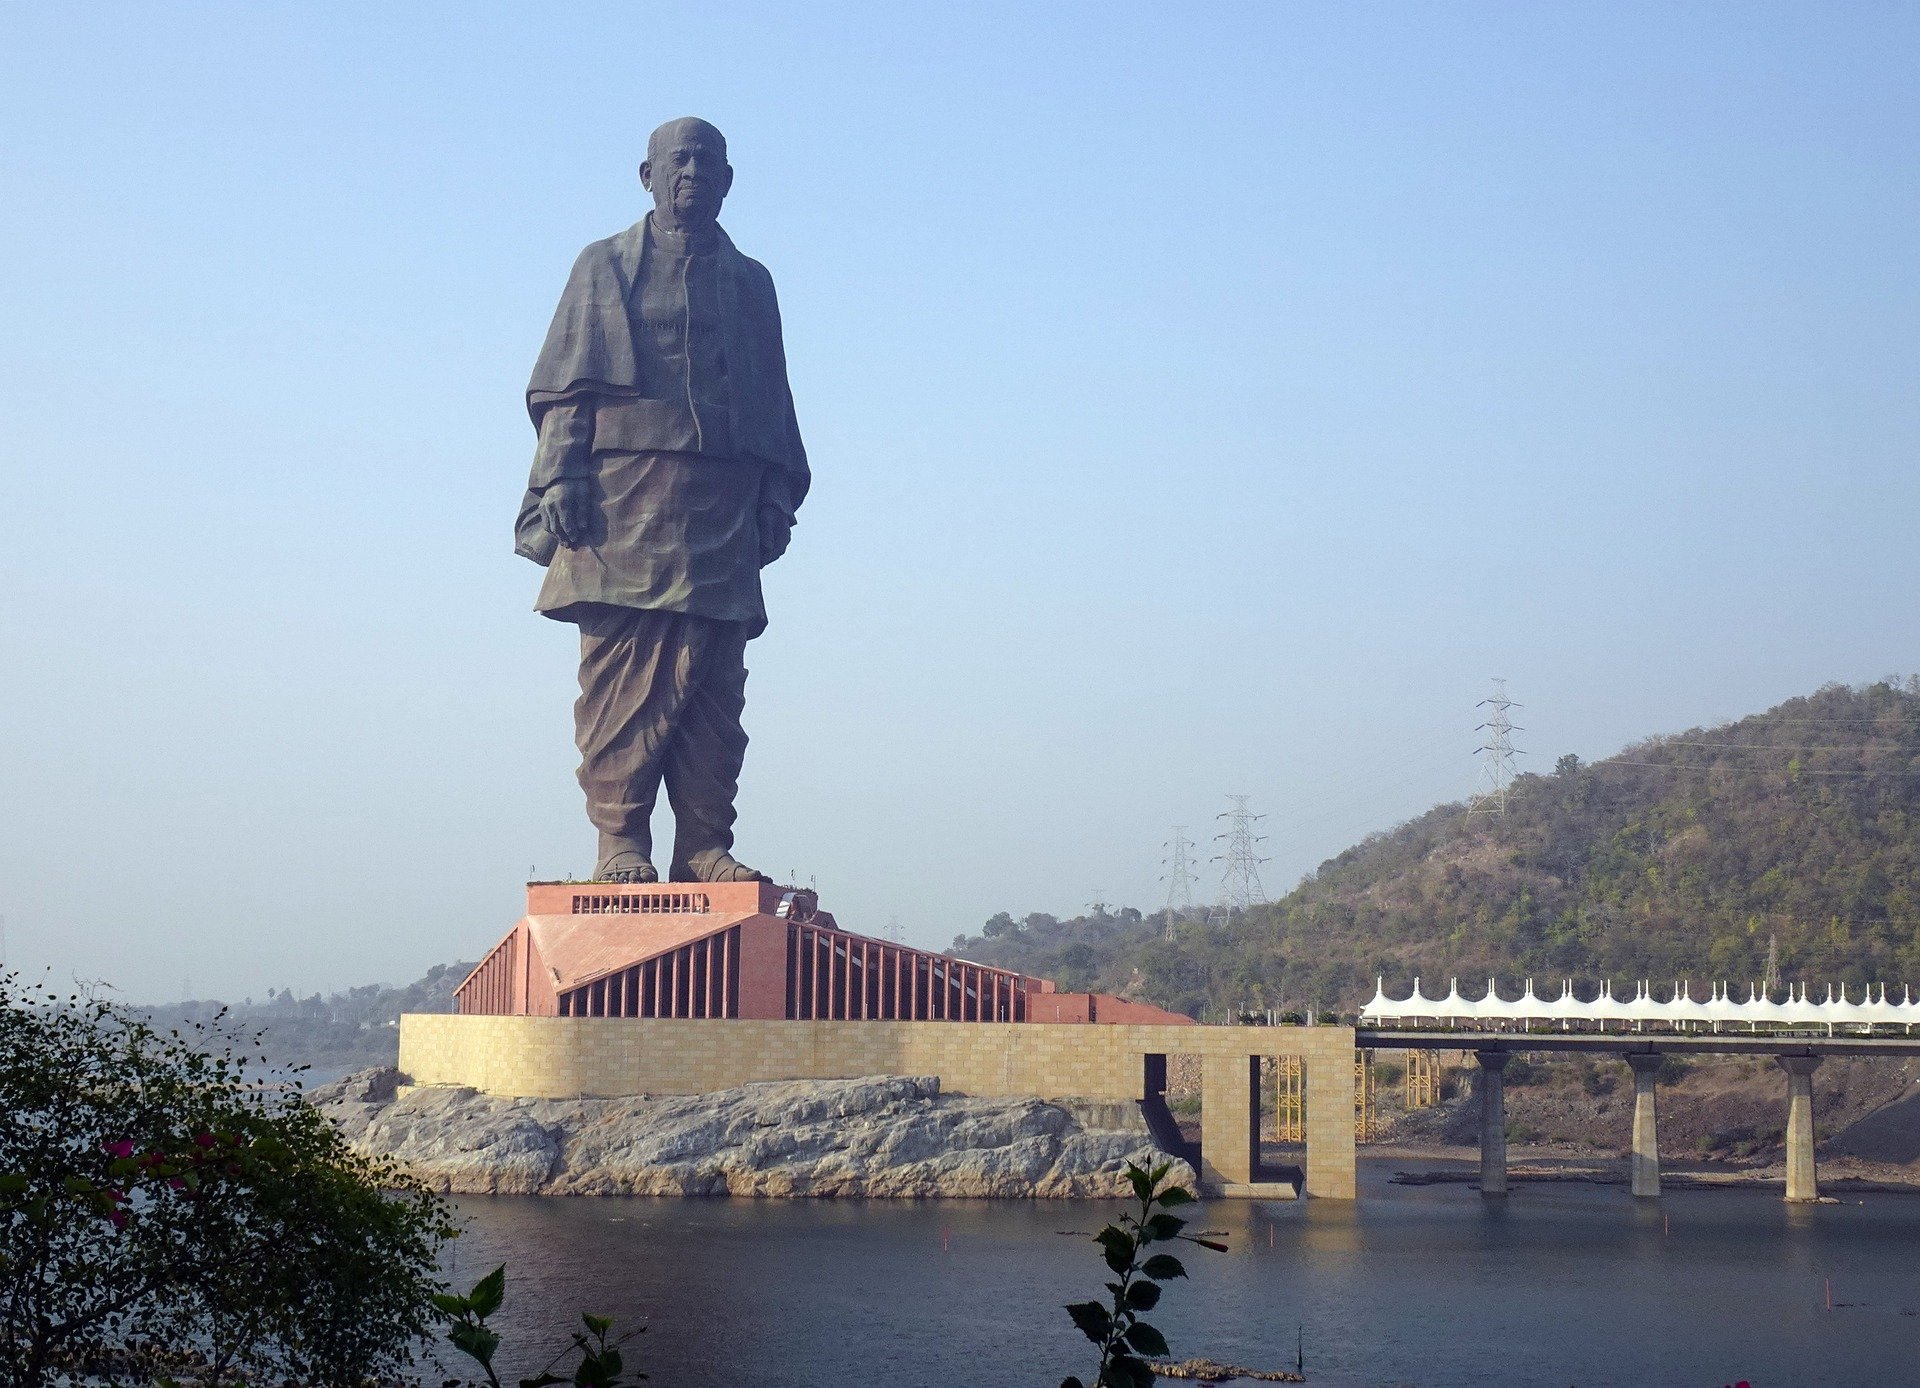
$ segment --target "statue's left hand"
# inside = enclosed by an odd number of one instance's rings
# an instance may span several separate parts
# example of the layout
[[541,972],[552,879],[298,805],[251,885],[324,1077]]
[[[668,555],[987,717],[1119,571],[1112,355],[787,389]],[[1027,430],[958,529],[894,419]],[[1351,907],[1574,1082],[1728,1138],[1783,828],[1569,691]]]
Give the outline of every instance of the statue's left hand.
[[762,509],[759,518],[760,552],[760,567],[766,567],[784,554],[790,543],[792,520],[786,513],[770,509]]
[[550,533],[563,545],[571,548],[585,545],[588,541],[592,515],[592,498],[588,481],[580,478],[560,478],[541,492],[540,507],[543,522]]

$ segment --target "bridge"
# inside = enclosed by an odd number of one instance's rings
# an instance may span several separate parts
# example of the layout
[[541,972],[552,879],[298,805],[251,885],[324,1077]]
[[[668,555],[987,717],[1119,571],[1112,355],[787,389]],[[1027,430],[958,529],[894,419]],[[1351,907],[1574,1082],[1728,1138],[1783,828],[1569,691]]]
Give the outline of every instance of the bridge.
[[1661,1194],[1656,1072],[1664,1055],[1719,1054],[1771,1056],[1783,1070],[1787,1089],[1785,1201],[1799,1203],[1818,1200],[1812,1085],[1814,1073],[1826,1056],[1920,1056],[1920,1036],[1911,1035],[1920,1007],[1908,990],[1900,1003],[1889,1002],[1885,985],[1856,1004],[1831,986],[1822,1002],[1810,1000],[1804,985],[1778,1002],[1756,985],[1739,1001],[1725,983],[1714,985],[1708,1002],[1695,1000],[1687,983],[1677,981],[1664,1001],[1643,981],[1632,999],[1615,999],[1610,982],[1592,1000],[1579,1000],[1567,980],[1557,998],[1539,999],[1529,979],[1519,1000],[1502,999],[1492,979],[1482,999],[1462,998],[1455,980],[1444,999],[1425,998],[1416,979],[1407,999],[1391,999],[1380,985],[1360,1016],[1354,1044],[1363,1049],[1472,1051],[1477,1062],[1475,1089],[1481,1105],[1481,1192],[1502,1195],[1508,1188],[1503,1072],[1514,1054],[1555,1051],[1613,1054],[1626,1060],[1635,1078],[1630,1164],[1632,1194],[1650,1199]]

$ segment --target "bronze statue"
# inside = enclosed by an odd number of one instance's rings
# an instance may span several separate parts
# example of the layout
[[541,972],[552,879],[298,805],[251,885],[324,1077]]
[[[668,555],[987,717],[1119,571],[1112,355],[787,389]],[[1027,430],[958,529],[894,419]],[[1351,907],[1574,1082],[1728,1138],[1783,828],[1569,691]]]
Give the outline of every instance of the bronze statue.
[[639,178],[655,199],[652,213],[626,231],[587,247],[574,266],[531,379],[526,398],[539,440],[516,530],[516,551],[547,567],[536,610],[580,627],[582,647],[576,733],[589,816],[599,831],[598,879],[655,882],[650,818],[663,781],[677,824],[669,881],[766,880],[731,856],[737,783],[747,741],[743,726],[746,643],[766,628],[759,569],[783,554],[811,477],[792,406],[774,285],[765,267],[739,253],[716,220],[733,178],[723,135],[705,121],[687,118],[663,124],[650,138]]

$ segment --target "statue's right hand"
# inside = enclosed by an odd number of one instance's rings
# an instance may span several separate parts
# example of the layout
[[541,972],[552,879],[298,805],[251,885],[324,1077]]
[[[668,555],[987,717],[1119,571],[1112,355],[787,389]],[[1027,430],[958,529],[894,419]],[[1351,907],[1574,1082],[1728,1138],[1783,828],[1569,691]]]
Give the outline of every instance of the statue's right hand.
[[567,547],[580,547],[588,542],[591,519],[591,501],[590,484],[582,478],[560,478],[541,492],[540,509],[543,523],[558,542]]

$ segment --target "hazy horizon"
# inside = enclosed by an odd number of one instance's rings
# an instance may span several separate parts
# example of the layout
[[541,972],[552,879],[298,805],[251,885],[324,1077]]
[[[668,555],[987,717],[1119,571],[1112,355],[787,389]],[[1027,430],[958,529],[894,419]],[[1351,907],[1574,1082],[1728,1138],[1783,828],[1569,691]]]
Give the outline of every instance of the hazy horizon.
[[1267,813],[1270,895],[1363,836],[1470,792],[1489,677],[1507,678],[1526,770],[1750,713],[1819,687],[1915,669],[1920,372],[1919,14],[1905,6],[1436,5],[1425,7],[837,7],[463,8],[456,20],[359,4],[286,12],[239,5],[8,11],[1,27],[0,398],[14,520],[0,552],[0,902],[9,964],[106,979],[137,1000],[337,990],[481,954],[519,915],[524,878],[590,872],[593,841],[573,778],[574,631],[531,613],[538,571],[511,553],[510,529],[532,447],[521,391],[568,266],[579,248],[644,214],[634,167],[659,120],[699,113],[725,131],[738,178],[722,222],[779,286],[798,411],[817,477],[788,556],[766,574],[772,627],[751,646],[740,855],[781,877],[797,870],[847,928],[939,947],[998,911],[1076,914],[1094,895],[1151,910],[1171,826],[1206,844],[1231,792]]

